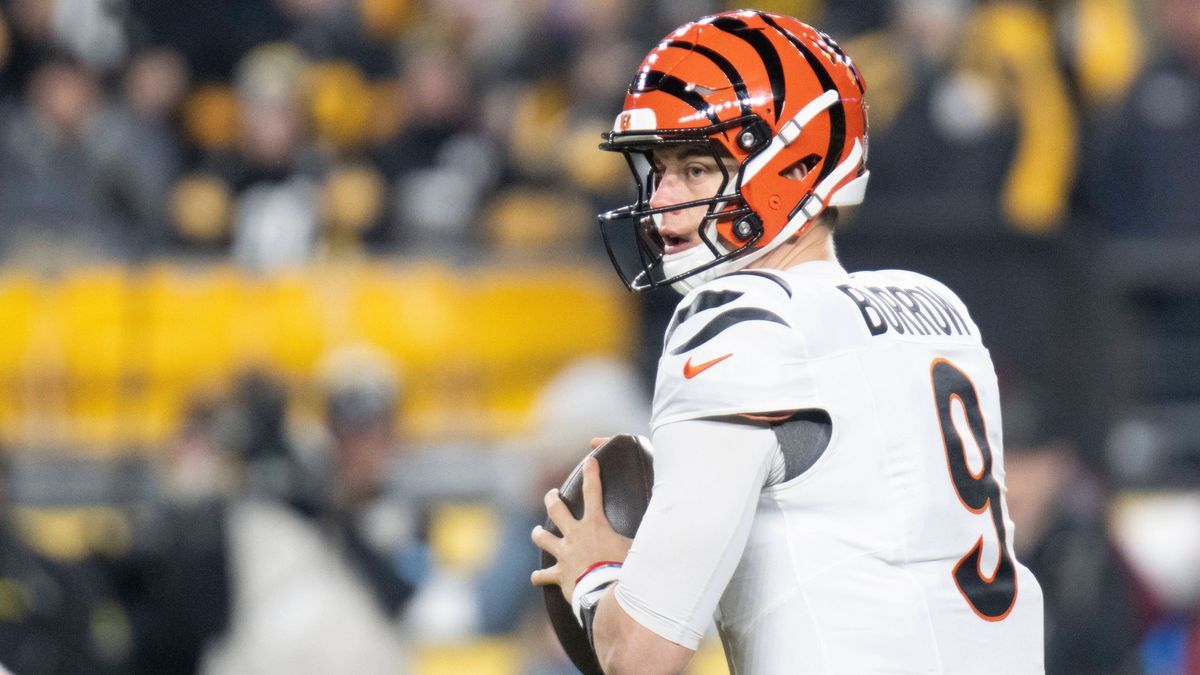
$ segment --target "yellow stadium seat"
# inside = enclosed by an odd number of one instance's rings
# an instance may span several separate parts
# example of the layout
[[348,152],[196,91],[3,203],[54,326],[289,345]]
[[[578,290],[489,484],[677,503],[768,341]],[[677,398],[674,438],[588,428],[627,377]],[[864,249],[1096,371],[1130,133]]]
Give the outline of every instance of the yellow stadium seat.
[[498,252],[509,255],[543,255],[546,250],[560,251],[581,249],[584,236],[594,234],[591,225],[593,215],[587,203],[577,195],[565,195],[558,191],[525,187],[515,187],[500,193],[488,207],[484,226],[490,245]]
[[176,432],[182,420],[185,405],[190,400],[195,387],[173,381],[159,380],[147,383],[137,394],[129,407],[129,418],[126,426],[129,440],[133,443],[151,448],[160,447]]
[[19,270],[5,270],[0,277],[0,325],[4,326],[4,339],[0,340],[0,378],[15,378],[26,366],[33,335],[39,301],[39,282],[33,275]]
[[77,270],[56,283],[52,307],[57,315],[66,374],[66,417],[69,421],[71,441],[76,445],[93,449],[114,447],[121,436],[124,382],[137,355],[135,331],[136,312],[130,301],[131,296],[128,276],[124,268],[107,266]]
[[523,430],[529,408],[542,384],[568,362],[583,355],[624,355],[630,352],[635,332],[629,297],[604,269],[581,266],[566,268],[541,268],[533,271],[494,268],[483,271],[469,279],[463,333],[471,338],[462,351],[478,364],[491,433],[508,434]]
[[564,363],[584,354],[628,354],[634,335],[629,298],[606,270],[584,266],[534,269],[495,266],[464,271],[437,264],[393,264],[319,265],[255,278],[226,265],[205,266],[159,263],[143,269],[95,266],[49,281],[11,270],[0,277],[0,317],[9,331],[0,346],[0,439],[22,445],[90,447],[93,451],[162,444],[175,430],[185,404],[198,389],[223,389],[235,373],[262,365],[296,385],[297,400],[311,408],[318,405],[311,382],[317,365],[331,349],[360,342],[379,349],[394,361],[404,381],[400,413],[405,432],[418,439],[475,438],[522,431],[535,393]]
[[60,560],[78,560],[92,553],[100,553],[113,557],[118,557],[127,553],[132,543],[132,530],[128,518],[118,509],[108,506],[89,506],[81,507],[45,508],[19,507],[14,509],[14,518],[20,534],[37,550],[46,556]]
[[350,298],[349,333],[353,337],[374,345],[391,354],[403,365],[427,363],[453,354],[457,346],[456,324],[459,302],[459,294],[449,269],[433,265],[400,268],[379,265],[363,266],[354,279]]
[[217,176],[201,172],[194,172],[178,180],[172,189],[169,206],[171,220],[178,234],[187,241],[208,244],[218,242],[228,236],[232,217],[233,199],[231,187],[223,180]]
[[237,361],[236,344],[242,316],[241,306],[246,295],[242,276],[229,267],[193,268],[160,266],[150,270],[144,279],[144,313],[147,323],[144,357],[150,379],[200,380],[231,371]]
[[522,359],[536,357],[560,357],[591,353],[611,354],[624,352],[631,344],[628,297],[610,275],[597,268],[578,266],[514,270],[491,268],[472,276],[467,292],[469,304],[467,311],[468,333],[472,337],[471,351],[488,360]]
[[391,41],[399,38],[416,12],[414,5],[410,0],[358,0],[358,7],[364,27],[369,35],[376,40]]
[[568,105],[567,94],[561,86],[549,78],[529,87],[518,100],[509,117],[510,127],[509,131],[510,147],[514,161],[519,169],[535,175],[550,176],[559,170],[561,158],[560,141],[565,136]]
[[424,645],[420,647],[413,672],[417,675],[462,675],[468,673],[472,675],[515,675],[521,671],[520,650],[515,643],[502,639],[481,639],[470,642],[456,643],[439,643]]
[[371,88],[371,103],[372,115],[368,131],[370,144],[380,145],[395,138],[405,126],[408,121],[407,101],[403,84],[396,79],[385,79],[372,83]]
[[231,148],[235,143],[238,135],[240,111],[240,105],[232,88],[225,85],[211,84],[195,88],[184,103],[182,115],[184,128],[189,138],[198,145],[209,150]]
[[371,104],[373,92],[362,71],[350,61],[332,61],[312,64],[308,71],[308,82],[310,113],[316,135],[319,140],[342,149],[352,149],[363,145],[367,139],[370,131],[372,112]]
[[0,277],[0,325],[4,326],[4,337],[0,341],[0,440],[9,446],[19,440],[24,426],[22,422],[27,395],[30,360],[41,301],[41,292],[38,280],[31,274],[15,270],[7,270]]
[[325,255],[332,260],[361,257],[365,251],[361,235],[379,220],[384,208],[387,190],[386,181],[380,172],[366,165],[356,164],[340,166],[331,171],[326,180],[321,197],[321,216],[325,231]]
[[249,360],[247,343],[257,338],[245,336],[255,329],[245,321],[248,292],[243,276],[235,270],[224,266],[193,268],[163,264],[150,268],[140,277],[138,299],[144,330],[140,337],[140,357],[133,377],[138,384],[131,413],[137,426],[133,435],[141,442],[156,444],[165,439],[173,429],[189,393],[199,388],[211,388],[225,382],[235,370]]
[[326,299],[337,298],[341,303],[325,305],[331,324],[337,327],[339,342],[360,342],[376,347],[394,359],[403,373],[405,390],[403,414],[408,431],[419,437],[429,437],[468,423],[470,418],[454,420],[455,416],[471,410],[471,397],[476,391],[461,376],[461,299],[454,276],[447,268],[436,265],[401,267],[367,265],[359,267],[341,286],[341,294]]
[[125,391],[117,381],[105,382],[71,382],[69,386],[69,403],[66,411],[71,447],[91,455],[110,454],[119,450],[132,433],[133,420],[127,415],[130,409],[124,399]]
[[485,503],[441,503],[433,510],[430,527],[430,546],[440,566],[465,572],[472,572],[481,569],[490,561],[498,545],[497,534],[501,527],[496,513]]
[[[603,132],[608,131],[611,121],[594,119],[585,121],[572,128],[563,143],[565,169],[575,183],[591,192],[613,194],[629,189],[631,182],[630,169],[619,153],[596,151],[597,140]],[[576,227],[587,225],[586,231],[592,234],[593,213],[576,222]]]
[[471,336],[461,353],[478,367],[478,385],[484,397],[485,418],[484,425],[487,434],[511,435],[525,428],[530,407],[540,387],[570,360],[590,354],[628,354],[632,344],[632,320],[628,295],[606,274],[597,269],[575,267],[569,268],[508,269],[502,268],[485,269],[466,280],[463,334]]
[[242,336],[249,343],[244,354],[254,360],[259,359],[291,378],[303,378],[310,374],[327,348],[327,329],[311,275],[304,270],[296,270],[277,274],[254,284],[247,290]]

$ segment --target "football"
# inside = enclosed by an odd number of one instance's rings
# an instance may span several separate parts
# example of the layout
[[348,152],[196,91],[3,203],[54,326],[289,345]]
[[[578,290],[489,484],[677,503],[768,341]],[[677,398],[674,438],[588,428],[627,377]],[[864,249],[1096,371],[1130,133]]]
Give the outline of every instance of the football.
[[[616,532],[631,538],[635,535],[650,500],[654,479],[651,453],[635,435],[622,434],[613,437],[587,455],[596,457],[599,464],[605,514]],[[576,620],[569,603],[563,597],[561,589],[557,586],[548,586],[543,589],[546,609],[558,639],[572,662],[586,675],[603,675],[602,671],[585,633]],[[580,518],[583,513],[582,460],[568,476],[560,488],[560,495],[574,518]],[[556,562],[553,556],[543,551],[541,557],[542,568],[550,567]],[[557,527],[547,518],[544,528],[557,536],[562,536]]]

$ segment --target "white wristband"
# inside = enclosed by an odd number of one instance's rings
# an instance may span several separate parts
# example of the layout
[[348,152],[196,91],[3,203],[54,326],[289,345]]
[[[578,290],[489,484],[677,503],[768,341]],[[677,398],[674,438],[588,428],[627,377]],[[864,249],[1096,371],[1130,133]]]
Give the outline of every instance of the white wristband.
[[598,566],[590,570],[577,581],[572,596],[572,609],[576,619],[583,626],[582,613],[585,603],[589,606],[594,605],[607,587],[620,579],[622,568],[620,564],[611,563]]

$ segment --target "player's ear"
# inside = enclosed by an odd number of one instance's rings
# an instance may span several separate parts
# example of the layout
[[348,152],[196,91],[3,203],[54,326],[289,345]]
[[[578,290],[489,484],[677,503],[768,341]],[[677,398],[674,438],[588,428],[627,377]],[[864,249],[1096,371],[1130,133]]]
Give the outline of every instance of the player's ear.
[[810,154],[789,166],[779,173],[783,177],[795,181],[802,181],[809,173],[819,163],[820,159],[817,154]]

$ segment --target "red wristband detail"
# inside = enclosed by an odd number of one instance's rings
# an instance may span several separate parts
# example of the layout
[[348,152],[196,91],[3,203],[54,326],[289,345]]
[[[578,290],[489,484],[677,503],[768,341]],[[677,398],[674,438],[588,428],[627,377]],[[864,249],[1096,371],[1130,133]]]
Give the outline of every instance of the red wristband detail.
[[576,579],[574,583],[578,585],[581,580],[589,574],[600,567],[611,566],[621,567],[623,563],[616,561],[598,561],[587,567]]

